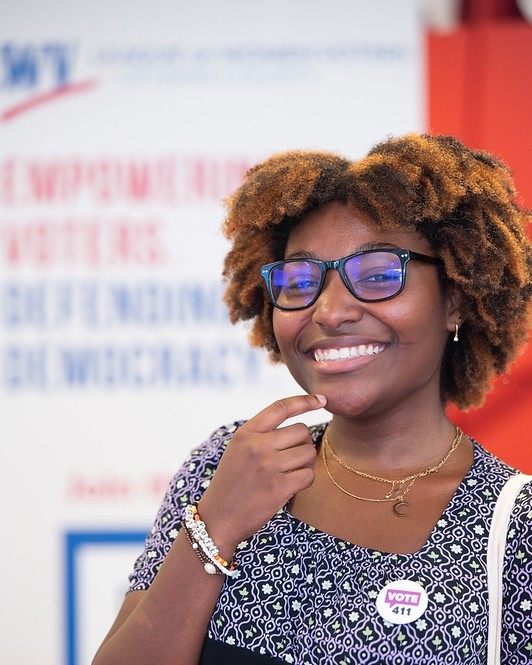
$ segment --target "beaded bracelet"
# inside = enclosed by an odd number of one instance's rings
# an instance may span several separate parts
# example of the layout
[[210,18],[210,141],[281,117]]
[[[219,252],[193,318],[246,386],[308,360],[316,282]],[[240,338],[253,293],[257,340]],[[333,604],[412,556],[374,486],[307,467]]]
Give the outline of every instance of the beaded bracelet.
[[196,506],[190,505],[185,510],[185,518],[183,525],[188,541],[196,552],[206,572],[210,574],[223,574],[232,577],[240,574],[236,569],[238,564],[234,559],[229,563],[221,556],[217,547],[209,536],[206,527],[197,510]]
[[203,551],[197,542],[194,540],[185,523],[183,522],[182,526],[186,536],[189,543],[196,553],[198,557],[202,563],[205,571],[210,574],[217,575],[223,575],[224,573],[216,567],[207,555]]

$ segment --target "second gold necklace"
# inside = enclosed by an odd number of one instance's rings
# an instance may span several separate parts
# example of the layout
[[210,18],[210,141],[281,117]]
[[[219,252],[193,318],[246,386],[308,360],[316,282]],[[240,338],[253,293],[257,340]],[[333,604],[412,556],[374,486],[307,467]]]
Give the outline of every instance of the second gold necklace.
[[[405,498],[417,479],[436,473],[441,469],[461,442],[463,433],[460,428],[456,426],[456,435],[446,455],[435,465],[431,466],[424,470],[401,479],[389,479],[369,474],[350,466],[337,456],[328,439],[328,426],[322,436],[322,457],[325,470],[329,478],[336,487],[345,494],[353,498],[363,501],[375,503],[394,502],[392,509],[395,515],[399,517],[405,516],[404,512],[400,512],[400,508],[409,506]],[[374,498],[364,497],[350,492],[341,486],[333,477],[327,461],[326,448],[338,464],[350,472],[367,479],[391,485],[390,489],[383,498]]]

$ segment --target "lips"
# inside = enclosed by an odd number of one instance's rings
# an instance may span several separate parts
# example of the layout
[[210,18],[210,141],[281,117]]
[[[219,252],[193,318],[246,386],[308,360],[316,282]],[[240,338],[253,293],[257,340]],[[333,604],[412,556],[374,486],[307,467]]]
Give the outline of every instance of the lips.
[[374,355],[378,354],[385,350],[385,346],[377,344],[359,344],[361,345],[326,349],[314,349],[314,358],[316,362],[325,361],[335,361]]

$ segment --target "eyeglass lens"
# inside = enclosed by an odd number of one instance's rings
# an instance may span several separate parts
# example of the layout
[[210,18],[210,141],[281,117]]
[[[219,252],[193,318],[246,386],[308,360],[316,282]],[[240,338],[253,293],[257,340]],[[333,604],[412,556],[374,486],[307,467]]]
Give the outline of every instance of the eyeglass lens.
[[[401,290],[403,275],[401,260],[395,253],[383,251],[375,251],[352,256],[341,262],[338,269],[345,284],[352,294],[366,301],[386,299],[395,295]],[[270,275],[270,287],[275,303],[284,309],[294,309],[306,307],[317,298],[324,282],[326,272],[326,268],[321,262],[310,260],[288,260],[272,268]]]

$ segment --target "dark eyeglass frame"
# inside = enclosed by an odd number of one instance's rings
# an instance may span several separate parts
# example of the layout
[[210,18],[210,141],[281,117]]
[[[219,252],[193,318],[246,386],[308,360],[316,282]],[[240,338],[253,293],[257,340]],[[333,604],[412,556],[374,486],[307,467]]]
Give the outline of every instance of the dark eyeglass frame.
[[[322,291],[327,271],[332,269],[337,270],[344,284],[350,293],[358,300],[364,302],[380,302],[394,298],[403,291],[406,283],[406,267],[409,261],[413,260],[436,265],[440,265],[440,259],[409,250],[383,247],[373,249],[363,250],[339,259],[329,261],[307,258],[295,258],[278,261],[262,266],[260,270],[265,283],[268,294],[273,305],[279,309],[286,311],[293,311],[305,309],[312,306],[318,299]],[[401,285],[397,292],[387,296],[373,299],[364,298],[356,294],[345,271],[345,263],[354,257],[373,253],[388,253],[393,254],[399,258],[401,267]],[[295,262],[302,262],[311,263],[320,267],[320,282],[315,295],[307,304],[296,307],[286,307],[278,304],[275,299],[271,283],[271,276],[275,267]]]

